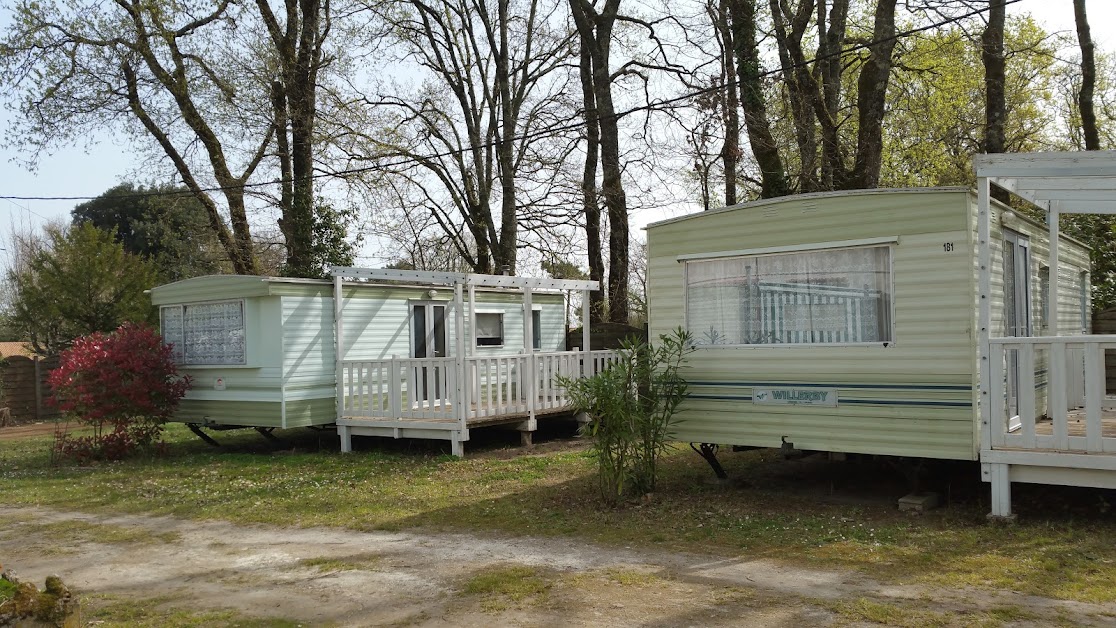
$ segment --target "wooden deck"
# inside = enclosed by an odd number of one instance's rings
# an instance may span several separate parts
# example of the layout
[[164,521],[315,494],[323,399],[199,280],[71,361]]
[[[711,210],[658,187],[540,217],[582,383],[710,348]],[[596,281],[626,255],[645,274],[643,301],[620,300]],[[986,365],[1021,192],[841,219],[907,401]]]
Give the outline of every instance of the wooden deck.
[[[1067,425],[1068,435],[1072,437],[1086,437],[1085,409],[1069,410],[1067,418]],[[1102,410],[1102,437],[1116,437],[1116,410]],[[1049,419],[1038,419],[1035,425],[1035,435],[1053,435],[1053,422]]]
[[[399,418],[356,416],[340,416],[339,421],[352,426],[365,425],[373,425],[396,424],[403,426],[422,424],[438,424],[445,425],[447,430],[456,429],[459,424],[458,419],[448,418]],[[530,419],[530,412],[508,412],[508,413],[491,416],[470,417],[466,421],[466,428],[476,428],[517,423]],[[534,414],[536,418],[569,414],[574,412],[573,407],[566,406],[557,408],[537,409]]]

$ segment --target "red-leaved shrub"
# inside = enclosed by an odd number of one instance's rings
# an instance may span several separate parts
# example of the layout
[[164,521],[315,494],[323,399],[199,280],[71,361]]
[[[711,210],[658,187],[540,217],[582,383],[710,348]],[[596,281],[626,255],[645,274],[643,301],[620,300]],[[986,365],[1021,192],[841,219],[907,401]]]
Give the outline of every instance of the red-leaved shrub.
[[173,413],[190,384],[189,376],[179,376],[172,357],[172,350],[150,326],[126,323],[110,334],[96,333],[77,339],[60,357],[60,366],[49,375],[53,403],[64,413],[93,428],[92,436],[56,435],[55,455],[82,463],[94,459],[119,460],[139,450],[157,450],[161,445],[162,425]]

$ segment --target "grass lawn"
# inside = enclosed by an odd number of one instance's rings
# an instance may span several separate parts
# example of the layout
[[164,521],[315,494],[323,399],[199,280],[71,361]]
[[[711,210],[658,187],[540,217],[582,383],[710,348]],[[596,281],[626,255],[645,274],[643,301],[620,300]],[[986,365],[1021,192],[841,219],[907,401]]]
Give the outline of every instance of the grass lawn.
[[662,463],[659,491],[649,499],[617,509],[604,509],[597,498],[593,458],[582,446],[534,455],[509,455],[489,449],[458,461],[422,444],[355,439],[364,450],[345,455],[337,454],[335,437],[294,430],[281,435],[294,448],[276,449],[252,432],[218,434],[222,449],[208,447],[179,425],[167,429],[168,456],[88,467],[50,466],[50,437],[0,442],[0,503],[108,513],[137,513],[286,526],[332,526],[363,530],[415,529],[521,535],[564,536],[597,542],[746,559],[765,558],[822,568],[852,568],[880,581],[1013,590],[1062,599],[1096,602],[1116,602],[1116,524],[1109,509],[1110,492],[1015,485],[1020,523],[1005,528],[986,524],[987,492],[974,465],[948,467],[931,479],[949,497],[949,506],[919,517],[897,512],[894,500],[906,491],[900,474],[882,463],[832,463],[817,457],[785,462],[774,452],[724,453],[720,458],[732,477],[748,481],[727,486],[707,483],[712,474],[701,458],[681,446]]

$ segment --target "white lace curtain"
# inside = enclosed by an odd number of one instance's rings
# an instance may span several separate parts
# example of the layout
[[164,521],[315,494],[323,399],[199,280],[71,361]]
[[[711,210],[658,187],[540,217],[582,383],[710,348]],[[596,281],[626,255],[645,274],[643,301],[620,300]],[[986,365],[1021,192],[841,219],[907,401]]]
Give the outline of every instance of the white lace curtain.
[[686,303],[687,327],[698,345],[796,344],[880,342],[891,340],[890,307],[891,298],[890,247],[878,246],[692,261],[686,263]]

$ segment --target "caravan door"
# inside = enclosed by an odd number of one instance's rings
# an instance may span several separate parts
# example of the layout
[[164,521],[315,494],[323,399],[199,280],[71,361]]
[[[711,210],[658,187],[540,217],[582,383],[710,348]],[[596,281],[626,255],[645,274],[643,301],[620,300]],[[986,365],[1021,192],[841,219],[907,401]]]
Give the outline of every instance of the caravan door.
[[[436,358],[447,357],[446,305],[432,302],[411,303],[411,316],[412,358]],[[440,366],[416,366],[412,371],[411,377],[417,388],[416,401],[428,402],[432,399],[443,399],[446,378]]]

